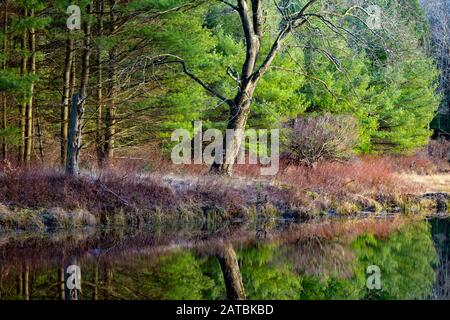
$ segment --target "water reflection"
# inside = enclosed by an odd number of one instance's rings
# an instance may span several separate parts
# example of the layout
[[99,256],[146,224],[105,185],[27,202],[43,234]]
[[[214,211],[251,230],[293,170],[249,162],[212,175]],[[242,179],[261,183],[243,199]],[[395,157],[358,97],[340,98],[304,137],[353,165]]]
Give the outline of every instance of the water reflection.
[[[210,230],[193,226],[159,226],[131,232],[126,230],[85,230],[81,233],[25,234],[0,234],[0,299],[65,299],[74,297],[67,289],[67,266],[73,264],[81,267],[81,290],[75,292],[79,299],[331,299],[447,299],[449,295],[448,271],[449,267],[449,219],[424,220],[399,218],[381,219],[330,220],[296,225],[285,225],[275,222],[270,225],[264,222],[264,234],[261,238],[261,224],[233,224]],[[366,269],[369,265],[379,266],[381,271],[381,290],[369,290],[366,285],[367,278]]]

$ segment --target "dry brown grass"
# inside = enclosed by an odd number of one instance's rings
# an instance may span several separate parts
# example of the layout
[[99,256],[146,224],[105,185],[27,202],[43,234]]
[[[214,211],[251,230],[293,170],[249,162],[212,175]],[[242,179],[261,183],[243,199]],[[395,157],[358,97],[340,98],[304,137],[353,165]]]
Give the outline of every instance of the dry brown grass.
[[403,174],[398,174],[397,177],[402,180],[420,186],[421,189],[427,192],[450,192],[450,174],[441,174],[421,175],[414,173],[407,173]]

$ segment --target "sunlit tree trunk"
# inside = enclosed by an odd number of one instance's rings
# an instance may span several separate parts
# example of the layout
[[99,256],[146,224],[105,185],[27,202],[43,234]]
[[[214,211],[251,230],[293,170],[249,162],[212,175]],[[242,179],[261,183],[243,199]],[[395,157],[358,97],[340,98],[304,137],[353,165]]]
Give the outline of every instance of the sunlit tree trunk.
[[[105,153],[106,161],[109,162],[112,160],[114,153],[114,149],[116,130],[116,113],[117,78],[117,47],[114,45],[109,52],[109,61],[108,65],[109,71],[108,78],[109,84],[108,97],[109,99],[108,104],[108,108],[106,116],[106,122]],[[109,20],[110,27],[109,32],[112,37],[117,29],[117,18],[116,14],[115,9],[117,2],[116,0],[109,0],[110,10],[110,22]]]
[[72,35],[69,33],[68,39],[66,41],[66,48],[65,63],[63,79],[63,93],[61,111],[61,144],[60,148],[61,152],[61,163],[63,166],[66,162],[67,154],[68,130],[68,125],[69,111],[71,103],[71,87],[72,69],[72,65],[74,62],[74,41]]
[[23,292],[25,300],[29,300],[30,299],[29,282],[29,266],[27,262],[26,262],[24,266],[22,280],[23,280],[23,284],[22,289],[23,287]]
[[[103,123],[103,68],[102,49],[98,47],[97,54],[98,71],[97,78],[97,104],[96,139],[96,143],[97,157],[100,166],[103,161],[105,156],[104,151],[104,145],[103,132],[104,132]],[[103,36],[104,26],[103,17],[104,5],[103,0],[97,0],[97,4],[96,8],[98,15],[98,25],[97,34],[100,38]]]
[[[20,106],[20,135],[19,158],[19,163],[24,163],[25,162],[26,126],[27,97],[23,96]],[[28,71],[27,73],[28,57],[26,53],[28,38],[28,34],[27,30],[23,30],[21,47],[23,54],[21,61],[21,76],[26,78]],[[26,17],[28,16],[28,11],[25,7],[23,16]]]
[[[34,79],[30,85],[28,102],[26,112],[26,138],[25,163],[29,163],[31,159],[32,150],[33,144],[33,105],[34,83]],[[29,45],[31,52],[30,70],[29,74],[34,77],[36,73],[36,39],[35,30],[32,26],[29,31]],[[32,9],[30,17],[34,17],[34,9]]]

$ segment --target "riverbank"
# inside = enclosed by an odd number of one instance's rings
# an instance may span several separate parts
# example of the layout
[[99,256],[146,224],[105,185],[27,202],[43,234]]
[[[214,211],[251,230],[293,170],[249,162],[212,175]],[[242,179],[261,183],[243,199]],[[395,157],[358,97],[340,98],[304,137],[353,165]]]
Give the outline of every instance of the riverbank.
[[256,170],[246,167],[237,167],[234,178],[212,176],[202,172],[156,172],[150,173],[125,171],[118,167],[107,172],[83,172],[79,178],[67,177],[61,170],[48,168],[33,168],[0,172],[0,225],[2,229],[30,229],[75,228],[90,225],[120,225],[137,226],[147,223],[170,220],[177,221],[218,222],[235,219],[278,218],[301,220],[324,216],[349,216],[361,213],[378,213],[382,212],[415,214],[447,212],[450,198],[449,189],[450,173],[421,173],[417,170],[401,171],[395,162],[377,158],[363,158],[347,163],[325,163],[313,168],[285,166],[276,176],[264,179],[252,174]]

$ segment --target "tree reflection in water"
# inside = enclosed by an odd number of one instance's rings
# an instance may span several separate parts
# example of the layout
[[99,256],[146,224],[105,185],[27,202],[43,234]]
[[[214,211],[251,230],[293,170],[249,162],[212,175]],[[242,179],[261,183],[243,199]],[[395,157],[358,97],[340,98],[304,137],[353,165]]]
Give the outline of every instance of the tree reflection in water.
[[[64,267],[75,256],[82,271],[83,290],[80,299],[323,299],[407,299],[448,298],[448,220],[410,220],[402,219],[365,219],[338,221],[322,221],[281,227],[275,224],[272,228],[266,228],[265,237],[261,238],[258,225],[232,225],[210,232],[200,229],[187,229],[178,227],[173,230],[153,229],[130,232],[126,230],[88,230],[81,234],[54,233],[37,236],[5,235],[0,240],[0,298],[5,299],[64,299]],[[369,290],[366,286],[366,269],[368,265],[378,265],[381,270],[382,290]]]

